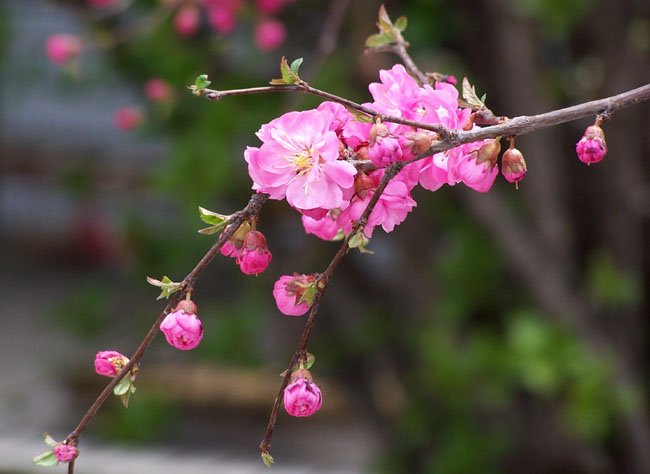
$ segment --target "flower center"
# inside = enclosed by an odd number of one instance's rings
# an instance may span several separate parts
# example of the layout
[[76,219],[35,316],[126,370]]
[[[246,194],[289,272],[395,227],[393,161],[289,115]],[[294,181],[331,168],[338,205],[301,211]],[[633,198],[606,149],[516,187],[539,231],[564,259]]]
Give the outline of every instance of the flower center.
[[300,152],[287,157],[287,159],[292,165],[297,172],[307,171],[313,166],[314,162],[313,156],[314,150],[310,149],[305,149]]

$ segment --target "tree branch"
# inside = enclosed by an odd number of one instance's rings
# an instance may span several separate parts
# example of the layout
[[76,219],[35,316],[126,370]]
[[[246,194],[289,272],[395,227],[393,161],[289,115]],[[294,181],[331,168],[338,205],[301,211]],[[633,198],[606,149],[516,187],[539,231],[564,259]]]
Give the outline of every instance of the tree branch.
[[[82,418],[79,424],[67,437],[65,443],[77,446],[79,438],[88,424],[102,405],[111,394],[114,388],[140,361],[149,345],[157,334],[161,323],[170,311],[174,308],[187,292],[192,290],[197,279],[211,261],[219,252],[221,248],[232,236],[244,222],[259,214],[261,208],[268,199],[268,194],[254,194],[246,207],[232,215],[227,228],[217,241],[200,260],[189,274],[183,280],[178,291],[173,295],[146,335],[129,361],[122,369],[105,387]],[[69,474],[74,473],[74,464],[72,461],[69,465]]]

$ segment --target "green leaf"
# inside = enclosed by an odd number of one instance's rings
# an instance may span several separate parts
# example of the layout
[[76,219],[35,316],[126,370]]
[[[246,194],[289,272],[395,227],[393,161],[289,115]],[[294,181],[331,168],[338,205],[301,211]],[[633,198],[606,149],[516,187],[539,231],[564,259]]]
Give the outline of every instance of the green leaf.
[[310,307],[312,304],[317,291],[316,284],[314,283],[310,285],[309,285],[306,290],[302,295],[299,301],[299,303],[301,303],[306,302]]
[[181,283],[173,282],[165,275],[161,281],[147,276],[147,282],[152,285],[161,288],[162,290],[161,294],[156,298],[158,299],[167,298],[174,293],[180,289]]
[[[347,110],[355,117],[355,121],[361,122],[364,123],[374,123],[373,118],[370,116],[355,109],[350,107],[346,107]],[[339,240],[341,239],[336,239]]]
[[396,20],[394,24],[394,28],[400,32],[406,31],[405,30],[407,26],[407,19],[405,16],[401,16]]
[[396,41],[394,37],[389,36],[388,34],[382,33],[378,33],[372,35],[366,39],[365,44],[366,47],[377,47],[382,46],[393,43]]
[[265,465],[270,468],[274,461],[273,457],[267,452],[265,452],[261,454],[262,459]]
[[298,76],[299,70],[300,67],[303,62],[303,58],[298,58],[292,62],[290,67],[293,72],[294,72],[296,76]]
[[202,74],[197,77],[195,81],[195,89],[196,91],[200,91],[208,87],[211,83],[212,82],[208,80],[208,75],[206,74]]
[[384,5],[381,5],[378,15],[378,26],[380,30],[388,32],[388,31],[392,30],[393,26],[392,22],[386,10]]
[[215,233],[223,229],[227,224],[231,216],[221,214],[211,211],[199,206],[199,210],[201,219],[206,223],[211,224],[211,226],[200,230],[198,232],[205,235],[210,235]]
[[32,461],[34,465],[46,467],[56,465],[58,462],[52,450],[50,450],[34,457]]
[[46,432],[44,435],[44,441],[48,446],[53,447],[57,445],[58,444],[60,444],[50,436],[49,433]]
[[113,391],[115,395],[120,396],[124,395],[130,391],[132,382],[129,376],[125,375],[119,383],[114,387]]

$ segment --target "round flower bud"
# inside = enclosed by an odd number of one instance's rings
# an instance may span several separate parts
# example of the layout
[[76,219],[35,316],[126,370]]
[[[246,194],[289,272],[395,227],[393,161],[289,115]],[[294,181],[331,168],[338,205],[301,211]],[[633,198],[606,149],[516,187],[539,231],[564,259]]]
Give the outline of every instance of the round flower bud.
[[203,329],[200,321],[196,315],[196,306],[192,301],[182,300],[177,306],[173,312],[167,315],[161,324],[160,329],[164,334],[168,343],[178,349],[183,350],[189,350],[198,346],[203,336]]
[[129,359],[117,351],[101,351],[96,354],[95,365],[95,369],[97,374],[110,377],[116,376],[120,371],[129,361]]
[[71,445],[67,444],[57,444],[53,449],[54,455],[59,462],[69,462],[77,458],[79,454],[79,451],[76,446]]
[[311,416],[322,407],[322,396],[319,387],[313,382],[309,371],[303,369],[293,372],[291,378],[291,383],[285,388],[284,393],[283,400],[286,411],[293,416],[300,417]]
[[605,140],[604,133],[600,126],[596,125],[588,126],[582,138],[576,145],[576,151],[578,156],[581,161],[587,164],[595,163],[601,161],[604,157],[607,151]]
[[504,152],[502,159],[502,173],[506,179],[508,181],[516,184],[524,178],[527,170],[525,161],[522,153],[517,148],[510,148]]
[[272,260],[272,256],[268,248],[266,239],[262,233],[258,231],[250,231],[245,236],[241,255],[237,258],[237,262],[240,266],[241,271],[246,274],[258,274],[264,271]]
[[78,36],[65,34],[59,34],[48,37],[45,47],[47,55],[49,59],[53,64],[60,65],[66,64],[75,59],[82,50],[82,44],[81,40]]

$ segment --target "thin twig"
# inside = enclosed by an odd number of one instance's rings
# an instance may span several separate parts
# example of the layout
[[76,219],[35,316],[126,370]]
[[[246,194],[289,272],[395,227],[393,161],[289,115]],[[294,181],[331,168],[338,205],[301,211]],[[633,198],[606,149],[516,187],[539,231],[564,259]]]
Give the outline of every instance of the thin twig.
[[378,186],[359,219],[353,225],[351,232],[347,235],[339,249],[332,259],[324,272],[319,275],[316,294],[298,346],[292,357],[275,400],[264,437],[260,445],[261,455],[268,455],[268,450],[271,445],[271,441],[284,391],[288,384],[293,368],[306,353],[307,345],[324,293],[335,270],[349,249],[349,243],[352,237],[358,232],[362,232],[366,225],[369,217],[390,180],[394,178],[404,166],[405,162],[397,162],[387,168]]
[[[169,312],[174,308],[187,292],[192,290],[197,279],[211,261],[219,252],[221,248],[232,236],[244,222],[259,214],[261,208],[268,199],[268,194],[254,194],[246,207],[232,215],[227,228],[217,241],[202,258],[188,275],[183,280],[178,291],[171,297],[169,302],[158,317],[129,361],[116,376],[112,378],[87,411],[76,428],[66,437],[66,443],[76,446],[79,438],[88,424],[122,378],[128,374],[140,361],[146,350],[158,332],[160,325]],[[69,469],[74,469],[74,465],[70,462]]]

